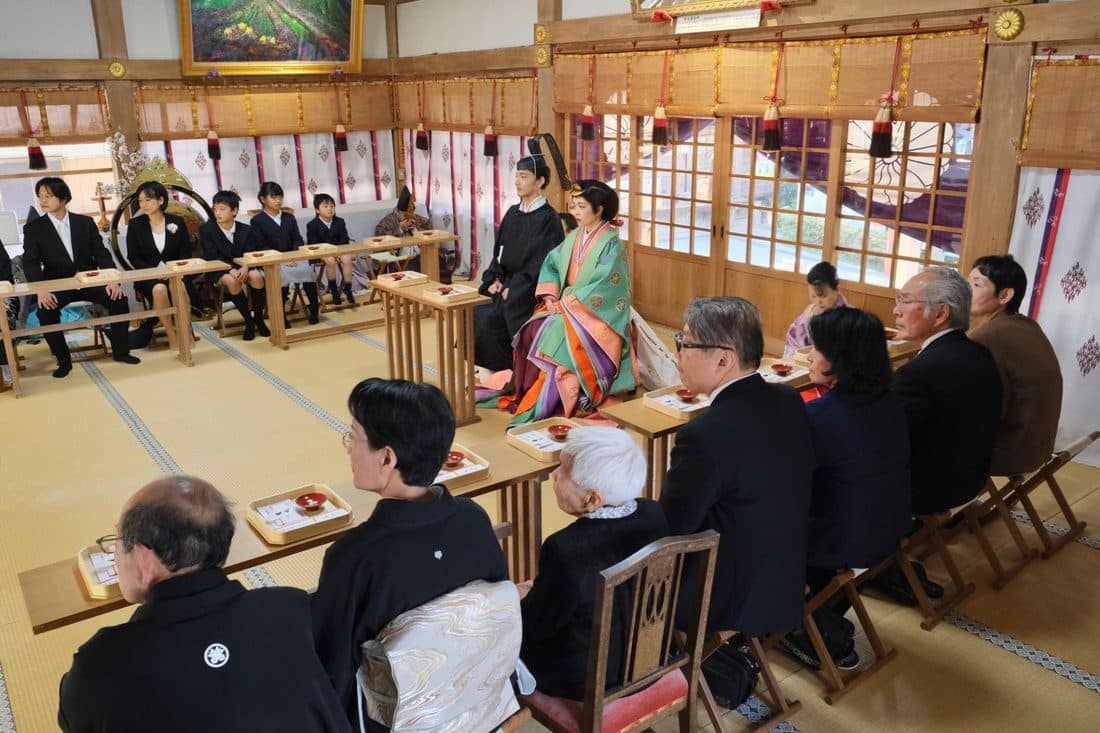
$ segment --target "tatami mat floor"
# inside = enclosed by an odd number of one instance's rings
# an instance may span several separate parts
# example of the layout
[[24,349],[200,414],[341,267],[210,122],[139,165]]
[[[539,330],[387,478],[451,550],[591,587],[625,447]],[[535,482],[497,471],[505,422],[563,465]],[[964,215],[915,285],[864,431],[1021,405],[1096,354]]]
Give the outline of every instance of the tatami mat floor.
[[[283,353],[262,340],[246,343],[236,336],[223,338],[199,323],[194,368],[183,368],[168,350],[139,352],[144,362],[135,368],[100,359],[77,367],[66,380],[51,379],[52,360],[44,345],[23,347],[25,398],[0,393],[0,708],[0,733],[56,730],[57,685],[75,649],[101,626],[123,622],[130,612],[121,611],[37,636],[31,633],[16,573],[64,558],[114,526],[120,506],[133,491],[164,472],[185,471],[208,478],[239,503],[304,483],[345,484],[351,476],[339,437],[348,421],[345,403],[350,388],[361,378],[386,375],[382,328],[295,344]],[[921,631],[917,612],[871,598],[869,609],[887,644],[898,648],[898,659],[834,707],[824,704],[822,679],[777,654],[771,658],[787,695],[803,702],[791,726],[804,731],[1050,730],[1089,731],[1100,729],[1100,624],[1095,611],[1099,602],[1100,470],[1074,464],[1064,469],[1062,485],[1081,518],[1090,521],[1092,546],[1076,542],[1049,561],[1036,560],[1005,590],[993,592],[983,558],[970,537],[952,546],[978,590],[951,620],[930,632]],[[282,583],[307,588],[315,585],[323,550],[319,548],[240,574],[247,584]],[[463,440],[477,442],[501,436],[508,419],[503,414],[481,410],[482,422],[459,430]],[[552,532],[567,523],[548,488],[543,492],[544,532]],[[749,722],[735,710],[723,719],[727,730],[748,730]],[[424,321],[425,354],[434,354],[435,330]],[[1044,518],[1056,509],[1040,490],[1037,495]],[[326,314],[334,322],[352,320],[352,312]],[[1009,542],[1004,529],[992,533],[1000,548]],[[490,497],[481,502],[495,516],[496,504]],[[541,731],[538,723],[528,723],[523,731]],[[662,723],[657,731],[675,731],[675,725]]]

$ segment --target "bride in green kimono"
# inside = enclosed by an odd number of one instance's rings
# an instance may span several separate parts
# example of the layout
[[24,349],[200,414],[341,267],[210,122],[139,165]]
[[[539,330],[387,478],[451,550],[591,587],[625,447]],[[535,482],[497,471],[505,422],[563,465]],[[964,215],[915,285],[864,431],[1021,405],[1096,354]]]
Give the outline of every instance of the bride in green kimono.
[[607,396],[635,389],[636,377],[630,336],[631,290],[626,247],[617,233],[618,194],[606,184],[595,180],[581,180],[572,185],[573,211],[579,226],[545,257],[534,296],[541,302],[516,337],[514,381],[516,392],[508,408],[516,414],[512,424],[529,422],[556,415],[569,416],[594,412]]

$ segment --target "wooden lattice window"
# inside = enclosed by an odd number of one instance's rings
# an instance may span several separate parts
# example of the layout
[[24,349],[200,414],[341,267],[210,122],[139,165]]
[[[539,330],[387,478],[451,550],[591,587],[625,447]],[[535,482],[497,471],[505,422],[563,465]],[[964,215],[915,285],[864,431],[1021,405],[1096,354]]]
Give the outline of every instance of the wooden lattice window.
[[829,146],[833,123],[824,119],[783,118],[782,123],[782,143],[780,152],[762,151],[763,139],[762,118],[736,117],[732,124],[727,261],[791,272],[804,272],[823,259],[827,205],[827,178],[829,167]]
[[868,156],[870,121],[850,121],[847,125],[844,178],[837,210],[836,262],[841,279],[887,287],[899,287],[927,265],[958,266],[962,245],[964,217],[975,125],[967,123],[895,122],[893,146],[898,155],[879,160]]
[[570,133],[570,148],[572,160],[571,173],[574,179],[596,179],[606,183],[618,192],[620,200],[619,216],[624,222],[619,234],[625,239],[628,228],[630,181],[631,134],[633,119],[630,115],[608,114],[595,116],[595,140],[583,141],[577,133],[580,127],[580,115],[575,115]]
[[[657,147],[647,141],[641,145],[638,162],[638,209],[635,213],[639,245],[709,258],[712,238],[713,165],[715,150],[715,120],[699,118],[676,118],[669,120],[670,145]],[[651,128],[651,118],[645,118],[645,129]]]

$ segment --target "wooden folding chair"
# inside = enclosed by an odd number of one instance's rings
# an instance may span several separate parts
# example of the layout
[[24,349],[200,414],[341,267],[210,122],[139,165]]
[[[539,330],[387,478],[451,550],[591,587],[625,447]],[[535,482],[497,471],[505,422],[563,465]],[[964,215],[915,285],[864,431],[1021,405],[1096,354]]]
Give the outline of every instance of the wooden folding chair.
[[[912,534],[902,539],[898,552],[856,578],[856,586],[861,589],[872,579],[897,562],[914,594],[923,617],[921,627],[925,630],[931,630],[951,611],[974,591],[974,584],[965,582],[946,544],[942,528],[952,523],[952,512],[943,512],[919,517],[920,527]],[[939,556],[952,581],[954,592],[942,599],[938,607],[933,605],[911,565],[918,558],[916,554],[927,542]]]
[[[1086,522],[1078,521],[1055,477],[1058,471],[1100,438],[1100,430],[1088,433],[1054,455],[1043,467],[1020,482],[1005,500],[1006,505],[1010,507],[1016,503],[1022,504],[1038,535],[1043,547],[1041,554],[1042,559],[1048,559],[1067,544],[1076,540],[1087,526]],[[1056,539],[1052,539],[1030,497],[1031,492],[1042,483],[1047,484],[1067,524],[1067,532]]]
[[[760,733],[774,729],[801,710],[801,704],[799,700],[790,701],[783,695],[761,642],[757,637],[747,637],[746,644],[758,667],[766,689],[765,702],[773,714],[752,729],[753,733]],[[714,729],[719,733],[724,730],[719,707],[704,678],[700,679],[699,694],[703,701],[705,711]],[[739,636],[739,632],[728,630],[714,632],[705,640],[702,659],[706,660],[723,645]]]
[[[695,732],[696,693],[706,687],[700,672],[704,636],[719,537],[713,530],[693,535],[665,538],[651,543],[598,576],[584,701],[576,701],[553,697],[538,691],[520,698],[538,722],[556,732],[643,731],[657,720],[677,713],[681,733]],[[605,690],[612,615],[617,588],[630,594],[630,617],[622,620],[629,632],[622,659],[622,684],[611,690]],[[700,583],[684,591],[693,593],[689,626],[681,637],[685,643],[677,643],[674,627],[685,559],[697,555]]]
[[[896,657],[896,650],[885,648],[860,596],[855,581],[857,574],[851,570],[840,571],[822,590],[807,601],[804,612],[804,626],[813,645],[830,689],[823,697],[828,704],[834,704],[887,663]],[[836,665],[828,650],[813,613],[843,592],[855,613],[875,655],[875,661],[865,668],[845,675]],[[784,636],[786,632],[775,632],[764,640],[763,649],[768,650],[774,647]]]
[[[997,487],[991,476],[982,494],[971,503],[963,507],[952,516],[949,526],[945,527],[945,541],[949,542],[963,530],[969,530],[976,539],[994,574],[993,587],[998,590],[1004,587],[1029,563],[1038,556],[1038,551],[1029,546],[1006,503],[1006,498],[1014,492],[1025,477],[1012,477],[1004,487]],[[1007,569],[995,551],[984,526],[995,516],[999,516],[1009,532],[1020,556],[1018,560]],[[920,554],[921,559],[932,553],[932,549],[928,548]]]

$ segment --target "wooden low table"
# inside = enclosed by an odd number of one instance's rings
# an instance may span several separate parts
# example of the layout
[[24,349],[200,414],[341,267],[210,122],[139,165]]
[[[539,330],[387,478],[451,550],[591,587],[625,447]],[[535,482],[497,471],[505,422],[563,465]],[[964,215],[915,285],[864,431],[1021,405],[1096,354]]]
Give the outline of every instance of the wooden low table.
[[[517,582],[534,577],[541,543],[541,484],[558,464],[538,461],[500,441],[468,447],[489,461],[490,467],[487,477],[453,491],[456,496],[474,497],[498,491],[501,520],[510,524],[512,531],[504,540],[504,548],[512,578]],[[74,546],[73,557],[19,573],[19,582],[33,632],[37,634],[59,628],[124,607],[129,604],[122,598],[94,601],[86,596],[76,563]],[[335,491],[352,507],[356,523],[287,545],[267,545],[246,521],[247,506],[239,506],[235,512],[237,524],[225,569],[228,573],[237,572],[332,542],[370,516],[378,500],[374,493],[356,490],[350,483],[334,486]]]
[[[111,282],[93,283],[83,282],[74,277],[17,284],[0,297],[18,297],[104,286],[113,283],[131,283],[148,280],[166,280],[174,303],[168,308],[142,310],[50,325],[18,329],[9,329],[6,318],[0,318],[0,332],[9,364],[18,365],[14,339],[21,337],[91,327],[152,317],[175,316],[178,357],[185,366],[193,366],[190,310],[186,296],[184,277],[230,269],[227,264],[220,262],[204,262],[176,270],[157,268],[120,271]],[[22,396],[19,370],[13,366],[10,370],[12,390],[17,397]]]
[[436,315],[437,361],[440,387],[453,407],[457,426],[466,425],[480,420],[476,413],[475,400],[473,310],[475,306],[491,301],[488,297],[477,295],[451,303],[441,304],[436,300],[425,297],[424,293],[444,286],[434,281],[408,286],[397,286],[378,278],[373,284],[381,293],[385,320],[390,378],[422,382],[424,367],[419,320],[420,306],[429,306]]
[[333,326],[315,326],[288,335],[284,322],[285,316],[280,265],[348,254],[360,254],[378,251],[378,246],[368,239],[362,242],[336,246],[332,249],[313,251],[294,250],[282,253],[277,257],[265,258],[258,261],[247,254],[233,260],[236,264],[249,267],[260,267],[264,270],[266,302],[271,344],[283,350],[288,350],[290,343],[374,327],[383,323],[381,316]]
[[420,248],[420,263],[421,271],[431,280],[440,281],[439,252],[440,245],[449,241],[457,241],[459,236],[445,231],[444,230],[415,230],[407,236],[398,237],[390,235],[364,238],[363,243],[374,247],[365,251],[374,253],[395,250],[403,247],[416,246]]

